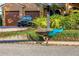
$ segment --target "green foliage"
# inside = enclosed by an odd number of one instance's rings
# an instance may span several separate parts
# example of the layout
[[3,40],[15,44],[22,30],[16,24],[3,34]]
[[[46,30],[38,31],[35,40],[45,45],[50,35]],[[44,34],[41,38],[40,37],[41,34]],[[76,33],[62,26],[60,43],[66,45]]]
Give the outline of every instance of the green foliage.
[[65,8],[66,7],[62,6],[56,4],[52,4],[54,5],[51,5],[51,9],[55,10],[58,9],[65,10]]
[[60,40],[64,41],[66,40],[67,41],[78,41],[79,37],[79,30],[65,30],[65,31],[61,33],[56,35],[55,37],[51,37],[53,41],[54,40],[59,40],[62,41]]
[[[53,28],[59,28],[62,24],[60,22],[62,18],[62,21],[64,17],[60,15],[56,14],[51,16],[50,17],[50,27]],[[45,17],[40,17],[33,20],[33,22],[38,26],[43,27],[41,28],[46,28],[47,26],[47,18]]]
[[36,32],[36,31],[31,30],[27,32],[26,31],[27,36],[29,36],[28,40],[29,38],[29,40],[38,41],[44,41],[43,36],[37,33]]
[[60,34],[64,37],[79,37],[79,31],[77,30],[66,30],[62,33]]
[[56,14],[51,16],[50,19],[52,20],[51,24],[52,22],[52,26],[56,27],[60,26],[58,27],[63,26],[64,26],[64,29],[79,29],[78,27],[79,25],[79,13],[73,13],[67,16],[57,15]]
[[60,28],[61,25],[62,27],[62,21],[64,18],[64,16],[56,14],[55,14],[51,16],[50,17],[51,25],[50,23],[51,28]]
[[55,14],[51,16],[50,17],[51,20],[52,18],[55,19],[63,19],[64,17],[64,16],[57,14]]
[[44,28],[47,27],[47,22],[46,17],[40,17],[35,19],[33,20],[35,21],[33,21],[36,25]]
[[31,36],[31,39],[29,40],[37,40],[38,38],[38,34],[34,31],[30,31],[26,32],[27,34],[27,35]]
[[[61,28],[59,27],[64,26],[64,29],[79,29],[78,27],[79,25],[79,13],[73,13],[71,14],[67,16],[66,16],[55,14],[51,16],[50,17],[50,27],[53,28]],[[47,26],[47,18],[45,17],[42,17],[34,19],[33,23],[34,22],[37,26],[43,27],[41,28],[46,28]]]
[[68,15],[70,16],[65,16],[64,20],[62,21],[64,24],[66,29],[77,29],[77,27],[79,24],[79,13],[77,13],[73,14],[75,13]]
[[79,10],[71,10],[71,13],[79,13]]
[[59,9],[61,7],[59,5],[55,4],[54,4],[50,7],[53,9]]

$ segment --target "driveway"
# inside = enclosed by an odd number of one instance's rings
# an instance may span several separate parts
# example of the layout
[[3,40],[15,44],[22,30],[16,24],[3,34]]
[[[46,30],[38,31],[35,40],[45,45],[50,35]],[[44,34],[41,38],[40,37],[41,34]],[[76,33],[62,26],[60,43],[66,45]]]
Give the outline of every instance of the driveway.
[[16,43],[18,44],[14,43],[15,44],[9,43],[11,44],[5,43],[7,44],[0,44],[0,56],[79,56],[79,46],[46,46],[36,45],[30,44],[26,44]]

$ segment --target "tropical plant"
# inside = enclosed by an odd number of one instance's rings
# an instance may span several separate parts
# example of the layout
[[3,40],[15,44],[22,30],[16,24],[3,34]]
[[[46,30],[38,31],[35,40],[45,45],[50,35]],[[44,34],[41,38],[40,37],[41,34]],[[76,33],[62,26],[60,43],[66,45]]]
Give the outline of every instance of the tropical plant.
[[[53,22],[52,21],[53,24],[51,25],[56,27],[59,26],[59,27],[63,25],[64,25],[65,28],[63,29],[77,29],[78,27],[76,26],[79,26],[79,13],[73,13],[67,16],[57,15],[56,14],[51,16],[52,17],[50,17]],[[54,22],[55,22],[55,23],[54,24]],[[56,24],[58,25],[55,25]]]
[[[60,26],[64,26],[64,29],[79,29],[78,27],[79,25],[79,13],[71,13],[70,15],[66,16],[55,14],[51,16],[50,17],[50,27],[53,28],[60,28]],[[38,17],[40,18],[36,18],[33,22],[38,26],[43,27],[41,28],[46,28],[47,26],[47,21],[46,17]]]
[[73,13],[67,16],[65,16],[64,20],[61,22],[64,22],[64,24],[67,30],[68,29],[77,29],[77,27],[79,24],[79,13]]
[[35,19],[34,19],[33,23],[37,24],[36,25],[44,28],[48,26],[47,25],[46,17],[40,17]]
[[62,26],[62,21],[64,18],[64,16],[56,14],[55,14],[51,16],[50,17],[51,24],[50,24],[52,28],[60,28],[58,27]]
[[[62,26],[61,22],[64,18],[65,17],[57,14],[53,14],[55,15],[50,16],[50,27],[53,28],[60,28],[58,27]],[[43,27],[41,28],[46,28],[47,26],[47,18],[45,17],[40,17],[33,20],[33,22],[38,26]]]

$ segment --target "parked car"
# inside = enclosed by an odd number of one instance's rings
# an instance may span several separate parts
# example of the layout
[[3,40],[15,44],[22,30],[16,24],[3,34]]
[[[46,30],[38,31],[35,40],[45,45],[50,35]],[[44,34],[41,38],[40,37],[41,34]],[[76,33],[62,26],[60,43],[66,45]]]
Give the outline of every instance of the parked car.
[[33,20],[32,16],[28,15],[26,16],[22,16],[18,22],[17,21],[17,26],[19,27],[23,27],[32,26],[35,24],[31,21]]

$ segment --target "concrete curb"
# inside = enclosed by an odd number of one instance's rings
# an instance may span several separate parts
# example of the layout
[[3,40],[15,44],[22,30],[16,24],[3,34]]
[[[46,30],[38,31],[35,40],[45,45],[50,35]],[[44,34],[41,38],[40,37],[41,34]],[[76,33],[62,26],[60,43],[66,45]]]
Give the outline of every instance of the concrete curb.
[[[48,43],[44,41],[44,43],[43,41],[41,45],[49,45],[47,46],[51,45],[55,45],[66,46],[79,46],[79,42],[67,41],[48,41]],[[38,42],[34,41],[30,41],[28,42],[19,42],[17,43],[24,44],[36,44]]]
[[[71,46],[79,46],[79,42],[75,41],[76,42],[72,41],[48,41],[47,45],[60,45]],[[46,44],[46,42],[43,42],[43,44]]]

